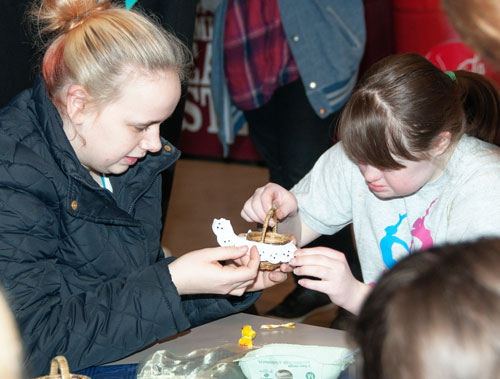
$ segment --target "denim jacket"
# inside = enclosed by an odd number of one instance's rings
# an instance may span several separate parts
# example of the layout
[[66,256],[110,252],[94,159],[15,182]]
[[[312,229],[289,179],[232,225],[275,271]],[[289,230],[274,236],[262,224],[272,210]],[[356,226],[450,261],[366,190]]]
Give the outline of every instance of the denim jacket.
[[[356,82],[358,69],[363,55],[366,38],[363,4],[361,0],[278,0],[283,27],[311,105],[319,117],[325,117],[341,108],[349,97]],[[224,23],[227,7],[227,0],[222,0],[216,12],[214,23],[212,69],[211,83],[214,106],[218,121],[220,139],[224,148],[224,154],[227,155],[229,145],[234,141],[234,137],[245,121],[243,113],[232,104],[225,80],[223,49]]]

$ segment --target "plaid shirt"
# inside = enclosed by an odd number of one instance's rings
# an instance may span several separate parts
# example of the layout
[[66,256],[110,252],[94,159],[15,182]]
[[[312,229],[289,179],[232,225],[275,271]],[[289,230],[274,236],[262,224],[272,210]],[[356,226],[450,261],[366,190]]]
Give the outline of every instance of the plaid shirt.
[[228,88],[231,98],[237,107],[243,110],[249,110],[257,108],[269,101],[276,89],[299,78],[299,73],[283,30],[277,0],[229,0],[225,22],[224,35],[224,67]]

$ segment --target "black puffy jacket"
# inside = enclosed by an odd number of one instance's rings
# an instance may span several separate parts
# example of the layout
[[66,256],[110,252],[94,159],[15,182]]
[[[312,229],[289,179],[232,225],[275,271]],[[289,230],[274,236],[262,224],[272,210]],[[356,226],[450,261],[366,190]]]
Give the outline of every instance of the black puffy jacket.
[[0,112],[0,279],[21,331],[29,375],[36,376],[48,373],[50,359],[57,355],[65,355],[73,371],[122,358],[154,342],[186,329],[244,309],[256,300],[259,294],[248,294],[242,297],[206,296],[180,297],[171,279],[168,266],[172,259],[163,259],[160,246],[161,212],[161,172],[174,162],[181,154],[166,141],[162,141],[167,148],[156,154],[151,154],[123,174],[111,177],[113,193],[99,187],[78,160],[63,130],[60,116],[47,95],[44,81],[39,78],[33,89],[24,91]]

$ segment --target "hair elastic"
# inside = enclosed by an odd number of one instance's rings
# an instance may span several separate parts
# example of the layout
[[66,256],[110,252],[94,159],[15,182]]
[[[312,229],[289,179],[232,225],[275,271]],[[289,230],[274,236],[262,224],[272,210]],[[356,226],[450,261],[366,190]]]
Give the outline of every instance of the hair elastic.
[[452,80],[456,81],[456,76],[454,72],[452,71],[445,71],[445,75],[446,73]]

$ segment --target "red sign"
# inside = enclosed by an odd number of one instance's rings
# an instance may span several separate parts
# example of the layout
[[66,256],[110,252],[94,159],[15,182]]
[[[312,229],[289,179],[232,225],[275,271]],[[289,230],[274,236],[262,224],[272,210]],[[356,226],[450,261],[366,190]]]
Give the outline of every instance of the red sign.
[[[218,136],[218,127],[212,99],[210,84],[211,71],[213,24],[214,12],[198,6],[193,45],[193,52],[195,64],[193,75],[189,82],[183,124],[183,129],[180,141],[180,151],[190,155],[223,158],[223,148]],[[235,138],[235,142],[229,147],[229,158],[253,161],[261,160],[248,134],[248,129],[246,124]]]
[[440,44],[434,47],[426,54],[426,58],[428,59],[444,71],[465,70],[485,75],[500,84],[498,73],[496,72],[472,50],[462,42],[456,41],[449,42]]

